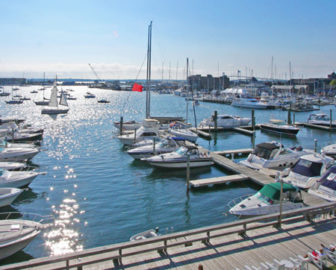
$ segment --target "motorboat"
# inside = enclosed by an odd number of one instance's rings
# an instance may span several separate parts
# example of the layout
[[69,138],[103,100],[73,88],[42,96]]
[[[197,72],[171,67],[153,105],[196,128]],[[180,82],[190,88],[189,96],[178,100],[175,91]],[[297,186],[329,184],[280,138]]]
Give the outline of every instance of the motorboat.
[[268,109],[268,107],[267,103],[262,102],[254,98],[249,98],[239,97],[234,99],[233,100],[231,104],[231,105],[237,107],[255,109]]
[[51,90],[51,94],[48,106],[42,108],[41,113],[44,114],[54,115],[57,114],[64,114],[68,112],[70,110],[69,109],[66,96],[64,92],[62,92],[59,103],[57,99],[57,94],[58,90],[56,85],[55,83],[53,87]]
[[[245,126],[248,125],[251,120],[250,118],[247,118],[236,116],[226,114],[222,114],[217,116],[217,127],[220,127],[225,129],[229,129],[241,126]],[[213,127],[215,126],[214,118],[212,115],[212,117],[202,120],[199,125],[200,128],[204,128]]]
[[273,133],[287,135],[292,136],[296,136],[297,134],[300,130],[298,127],[291,125],[287,125],[284,120],[275,119],[271,119],[270,122],[271,123],[260,124],[260,127],[262,131],[271,132]]
[[39,106],[47,106],[49,103],[49,99],[43,99],[45,100],[34,101],[35,104]]
[[130,236],[130,241],[134,241],[143,240],[159,236],[159,232],[158,234],[159,229],[157,226],[155,229],[151,229],[134,235],[131,238]]
[[105,99],[101,99],[96,102],[101,103],[109,103],[111,102]]
[[334,165],[326,172],[323,175],[307,192],[311,194],[319,197],[324,199],[328,201],[336,201],[336,166]]
[[[179,138],[171,138],[169,137],[162,140],[158,143],[154,145],[153,143],[149,145],[142,146],[130,149],[126,152],[130,155],[135,159],[137,159],[146,158],[151,156],[160,154],[169,153],[177,150],[181,145],[181,139]],[[182,140],[183,144],[184,140]]]
[[289,148],[285,148],[282,144],[274,141],[271,142],[266,142],[256,145],[256,146],[252,153],[248,156],[246,160],[240,161],[240,165],[241,164],[250,168],[259,170],[263,168],[281,170],[294,165],[302,155],[310,154],[312,151],[308,150],[304,150],[300,147]]
[[24,118],[8,117],[1,117],[0,120],[0,124],[11,122],[20,123],[24,122],[25,120]]
[[14,171],[0,170],[0,187],[8,187],[19,188],[27,186],[41,173],[36,172],[32,171]]
[[[134,121],[125,121],[127,122],[123,122],[122,128],[125,130],[135,130],[141,127],[142,123]],[[114,126],[119,129],[120,129],[120,122],[114,122]]]
[[44,130],[41,128],[37,128],[33,127],[30,125],[22,125],[18,126],[15,122],[8,122],[6,123],[0,124],[0,135],[8,135],[14,132],[27,133],[43,133]]
[[174,122],[169,125],[168,132],[174,136],[193,142],[196,142],[197,138],[198,140],[198,135],[187,128],[186,125],[188,126],[188,125],[181,122]]
[[23,191],[22,189],[14,188],[0,188],[0,207],[2,207],[10,205]]
[[8,147],[6,148],[0,148],[0,161],[23,161],[32,159],[35,155],[39,153],[39,149],[34,147],[30,148],[16,148]]
[[313,186],[316,182],[316,181],[320,179],[322,174],[323,174],[333,165],[334,161],[332,158],[316,153],[312,154],[301,156],[300,159],[296,163],[289,171],[289,176],[283,177],[283,181],[287,183],[291,184],[303,189],[307,189]]
[[151,165],[156,167],[167,168],[171,168],[182,169],[187,168],[188,164],[188,158],[189,160],[189,167],[192,168],[210,166],[214,164],[211,156],[206,152],[199,151],[199,149],[195,146],[186,144],[185,146],[181,146],[174,152],[163,154],[157,155],[152,157],[141,159],[147,161]]
[[14,219],[8,219],[4,220],[0,220],[0,228],[1,226],[0,234],[0,260],[8,257],[23,249],[41,232],[42,226],[39,222],[32,221],[28,220]]
[[135,130],[135,132],[132,132],[128,134],[118,136],[119,140],[125,145],[131,145],[135,143],[145,139],[149,139],[158,138],[159,136],[159,125],[160,127],[159,121],[158,121],[154,119],[145,119],[141,127]]
[[301,195],[300,190],[292,185],[284,183],[277,182],[275,183],[271,183],[266,185],[255,194],[246,198],[235,204],[235,200],[231,202],[234,206],[230,208],[229,213],[239,216],[255,216],[271,214],[276,213],[280,211],[280,204],[281,188],[283,192],[282,195],[282,211],[287,211],[296,209],[304,207]]
[[23,100],[19,99],[11,99],[13,100],[9,100],[5,101],[6,103],[11,105],[22,104],[23,102]]
[[12,143],[5,141],[7,140],[2,140],[0,137],[0,148],[38,148],[37,146],[31,143]]
[[32,141],[41,140],[43,136],[43,133],[38,132],[36,133],[23,133],[15,131],[15,132],[11,134],[4,137],[6,141],[15,142],[23,142]]
[[84,96],[86,99],[91,98],[95,98],[96,97],[93,93],[89,92],[87,92]]
[[310,114],[307,121],[310,124],[324,126],[335,128],[336,128],[336,121],[331,121],[330,117],[327,114],[323,113],[320,113],[316,114]]
[[26,163],[18,162],[6,162],[0,161],[0,169],[9,170],[19,170],[23,169],[27,167]]
[[329,156],[335,159],[336,159],[336,144],[332,144],[327,146],[326,146],[321,149],[321,153],[325,155]]

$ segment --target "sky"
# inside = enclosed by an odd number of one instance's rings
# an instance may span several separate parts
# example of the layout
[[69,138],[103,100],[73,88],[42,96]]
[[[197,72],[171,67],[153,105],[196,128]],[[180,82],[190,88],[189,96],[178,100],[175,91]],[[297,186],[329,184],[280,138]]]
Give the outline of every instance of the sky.
[[0,77],[42,78],[44,71],[47,78],[54,78],[56,74],[60,78],[96,79],[88,64],[92,65],[100,79],[144,79],[146,75],[147,32],[149,23],[153,20],[152,41],[152,79],[186,79],[186,58],[189,58],[190,74],[237,76],[239,69],[241,76],[254,76],[262,78],[280,78],[278,79],[324,77],[336,70],[336,29],[336,0],[185,0],[49,0],[0,0]]

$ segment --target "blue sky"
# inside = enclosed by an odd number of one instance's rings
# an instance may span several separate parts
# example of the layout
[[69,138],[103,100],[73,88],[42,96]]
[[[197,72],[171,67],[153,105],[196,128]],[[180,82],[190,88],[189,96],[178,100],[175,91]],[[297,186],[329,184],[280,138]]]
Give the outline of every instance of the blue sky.
[[95,78],[87,63],[91,63],[101,78],[112,79],[135,78],[140,70],[140,78],[144,78],[146,64],[140,69],[145,57],[147,48],[147,29],[149,22],[153,20],[152,53],[152,78],[162,79],[162,65],[164,79],[168,79],[170,66],[170,79],[184,79],[186,56],[190,59],[192,73],[217,75],[223,72],[228,75],[236,75],[239,69],[242,75],[253,75],[259,77],[270,77],[272,56],[274,65],[273,72],[274,77],[285,79],[289,77],[289,62],[291,62],[293,77],[324,77],[336,69],[336,15],[336,1],[332,0],[234,0],[230,1],[222,0],[203,1],[197,0],[132,0],[86,0],[82,1],[62,0],[53,1],[23,0],[0,0],[0,76],[33,77],[41,77],[44,71],[50,77],[58,76],[68,78]]

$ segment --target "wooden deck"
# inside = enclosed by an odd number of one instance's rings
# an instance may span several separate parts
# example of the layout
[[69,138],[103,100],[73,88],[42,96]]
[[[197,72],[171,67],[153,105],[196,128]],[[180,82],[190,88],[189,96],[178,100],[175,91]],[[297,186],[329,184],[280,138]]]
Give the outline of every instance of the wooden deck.
[[201,129],[197,128],[198,129],[194,128],[190,128],[191,131],[195,133],[199,136],[208,140],[211,140],[212,136],[211,138],[211,134],[206,132]]
[[332,132],[335,132],[336,130],[336,128],[325,126],[317,125],[306,123],[302,123],[303,126],[307,128],[312,128],[317,129],[324,130]]
[[190,181],[191,188],[192,187],[200,187],[212,185],[228,183],[229,182],[233,182],[247,180],[250,178],[245,175],[241,174],[235,174],[237,175],[232,175],[217,177],[204,179],[194,180]]
[[249,154],[254,150],[251,148],[247,148],[245,149],[237,149],[231,150],[217,151],[213,152],[216,154],[225,156],[229,155],[230,157],[233,153],[233,155],[245,155]]

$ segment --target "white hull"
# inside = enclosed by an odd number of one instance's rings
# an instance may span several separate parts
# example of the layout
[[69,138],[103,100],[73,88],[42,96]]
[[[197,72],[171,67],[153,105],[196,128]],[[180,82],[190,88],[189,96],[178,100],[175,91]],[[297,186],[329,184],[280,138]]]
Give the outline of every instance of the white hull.
[[0,162],[0,167],[1,169],[10,170],[14,170],[21,169],[26,167],[26,164],[25,163],[15,162]]
[[20,189],[6,188],[0,188],[0,207],[3,207],[11,204],[11,203],[24,191]]
[[[239,216],[257,216],[271,214],[278,213],[280,210],[280,205],[278,204],[274,204],[276,205],[272,205],[255,208],[247,208],[240,210],[235,210],[231,209],[229,213]],[[302,203],[283,202],[282,211],[287,211],[296,209],[304,207]]]
[[[178,169],[187,168],[187,162],[149,162],[150,165],[163,168],[174,168]],[[214,165],[214,162],[210,160],[208,161],[196,161],[190,162],[190,168],[202,167]]]
[[25,153],[14,155],[2,155],[0,152],[0,162],[4,161],[8,161],[19,162],[32,159],[39,151],[37,150],[29,153]]
[[56,108],[47,108],[47,107],[41,110],[42,115],[43,114],[49,114],[53,115],[58,114],[66,114],[69,110],[68,108],[64,109]]
[[19,176],[8,180],[2,179],[0,177],[0,188],[3,187],[19,188],[27,186],[31,183],[38,174],[38,173],[31,172],[25,177],[23,176],[19,177]]

